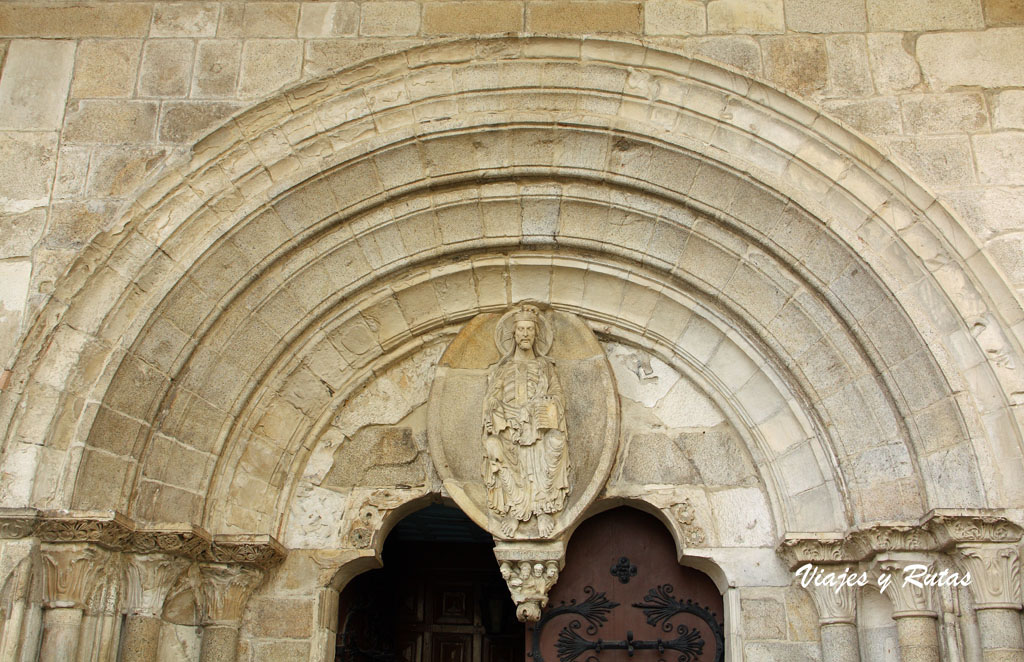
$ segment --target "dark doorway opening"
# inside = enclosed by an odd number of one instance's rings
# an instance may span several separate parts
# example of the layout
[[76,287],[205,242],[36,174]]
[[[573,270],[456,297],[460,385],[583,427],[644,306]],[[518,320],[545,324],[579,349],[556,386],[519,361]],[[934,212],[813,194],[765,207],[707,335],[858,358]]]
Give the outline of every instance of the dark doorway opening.
[[382,553],[384,567],[355,577],[340,594],[336,662],[522,662],[525,654],[523,625],[516,620],[514,606],[493,554],[493,539],[457,509],[432,504],[401,521],[389,534]]

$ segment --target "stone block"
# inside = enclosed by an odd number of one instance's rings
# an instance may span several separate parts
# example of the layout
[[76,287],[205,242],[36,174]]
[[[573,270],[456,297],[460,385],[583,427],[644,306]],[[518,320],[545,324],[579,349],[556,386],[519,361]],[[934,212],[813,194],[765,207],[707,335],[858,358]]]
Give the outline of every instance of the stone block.
[[855,33],[867,31],[867,14],[864,0],[785,0],[785,14],[786,24],[789,30],[797,32],[822,33]]
[[156,102],[142,101],[83,100],[69,104],[65,120],[64,140],[73,143],[108,143],[147,142],[152,140],[156,126],[158,107]]
[[298,26],[298,38],[330,38],[342,36],[353,36],[358,33],[359,21],[359,3],[350,2],[302,3]]
[[241,59],[242,42],[235,40],[203,40],[198,43],[196,54],[196,63],[191,94],[194,97],[234,97]]
[[969,141],[966,137],[916,137],[914,138],[895,138],[884,141],[898,158],[909,167],[910,171],[930,185],[952,187],[959,186],[974,182],[974,172]]
[[0,210],[11,212],[20,212],[46,205],[51,191],[51,183],[56,165],[57,149],[57,134],[50,132],[0,132]]
[[418,2],[397,0],[381,0],[383,1],[361,3],[360,34],[364,36],[405,36],[418,34],[420,26],[420,17],[421,7]]
[[306,44],[304,71],[308,76],[319,76],[333,72],[363,60],[389,53],[408,49],[422,42],[418,40],[406,39],[362,39],[308,40]]
[[1024,284],[1024,233],[1015,233],[1009,235],[1001,236],[990,240],[985,244],[985,248],[1006,274],[1012,284],[1019,288]]
[[244,13],[242,23],[242,37],[295,37],[297,33],[297,27],[299,12],[299,3],[291,2],[245,2],[244,7]]
[[828,114],[855,129],[869,135],[876,134],[901,134],[903,129],[899,102],[895,97],[847,101],[827,101],[822,106]]
[[585,2],[557,2],[541,1],[529,3],[527,7],[526,28],[529,32],[579,34],[591,32],[621,32],[636,33],[642,30],[641,3],[598,0],[592,0]]
[[973,140],[975,156],[977,163],[979,179],[982,183],[1020,185],[1024,171],[1024,132],[1001,132],[976,136]]
[[141,40],[87,40],[80,43],[76,58],[74,75],[71,87],[71,96],[76,98],[103,97],[130,97],[134,92],[141,51]]
[[216,33],[220,7],[217,3],[192,2],[162,2],[155,5],[149,37],[213,37]]
[[[295,640],[263,640],[255,639],[251,644],[253,659],[268,662],[291,662],[297,660],[305,660],[310,658],[310,642]],[[272,620],[277,616],[271,614],[268,618]]]
[[0,212],[0,260],[7,260],[11,258],[31,256],[33,247],[43,233],[46,222],[46,211],[42,208],[38,208],[20,213],[10,213]]
[[761,642],[745,644],[743,654],[745,659],[761,662],[821,662],[821,652],[819,643]]
[[982,4],[986,25],[993,27],[1020,25],[1024,24],[1024,2],[1021,0],[982,0]]
[[22,314],[27,300],[32,270],[32,261],[28,259],[0,260],[0,360],[6,366],[20,336]]
[[[110,508],[114,504],[120,504],[126,479],[131,473],[136,463],[101,451],[88,450],[83,454],[71,507],[86,509],[97,509]],[[182,521],[183,515],[179,512],[175,517],[162,519],[157,521]]]
[[92,158],[86,193],[91,197],[101,198],[110,197],[125,197],[139,186],[150,172],[160,164],[166,154],[165,150],[156,148],[120,147],[102,147],[96,149]]
[[432,2],[424,4],[422,29],[425,35],[451,34],[488,34],[514,32],[522,32],[524,23],[524,8],[522,3],[508,0],[488,1],[465,0],[452,2]]
[[696,0],[648,0],[644,6],[644,32],[648,35],[678,35],[701,34],[707,32],[707,13],[704,3]]
[[150,5],[145,3],[119,3],[80,5],[43,5],[35,3],[0,3],[0,36],[57,37],[83,38],[90,37],[141,37],[146,35],[150,25],[152,10]]
[[1024,90],[1006,90],[995,96],[992,122],[994,129],[1024,129]]
[[828,92],[830,96],[846,98],[872,96],[874,91],[865,39],[862,35],[837,35],[826,37],[826,48],[830,67]]
[[726,33],[769,34],[785,32],[785,14],[782,0],[711,0],[707,6],[708,28],[709,33]]
[[43,238],[43,244],[50,248],[79,250],[103,227],[104,223],[113,219],[113,204],[89,200],[89,202],[59,202],[51,205],[49,223],[47,233]]
[[192,40],[174,39],[147,40],[143,50],[138,93],[142,96],[160,96],[180,97],[188,95],[192,66],[193,44]]
[[74,64],[74,43],[66,41],[16,40],[9,46],[0,81],[0,130],[59,130]]
[[901,103],[905,129],[909,133],[930,133],[939,134],[974,133],[988,129],[988,113],[984,97],[978,93],[959,94],[908,95],[901,98]]
[[1024,189],[990,186],[979,189],[970,189],[946,193],[945,196],[975,234],[984,241],[997,234],[1024,228],[1024,205],[1022,201]]
[[743,616],[743,632],[746,639],[753,640],[787,640],[787,629],[785,603],[778,597],[742,598],[740,610]]
[[918,31],[976,29],[985,27],[981,6],[979,0],[904,0],[900,2],[890,2],[886,0],[867,0],[868,21],[873,31]]
[[250,40],[245,43],[242,54],[239,81],[239,96],[248,98],[264,96],[299,78],[301,72],[303,48],[299,40]]
[[822,92],[828,84],[828,58],[824,40],[817,37],[780,37],[766,39],[761,43],[764,49],[765,75],[772,81],[789,90],[806,96]]
[[191,144],[221,125],[229,117],[243,107],[241,104],[201,102],[170,102],[163,105],[163,114],[160,121],[159,136],[161,142]]
[[913,55],[913,44],[908,42],[909,36],[897,33],[867,34],[869,60],[876,89],[881,94],[910,90],[921,81],[920,69]]
[[994,28],[980,32],[932,33],[921,35],[917,41],[917,57],[926,80],[933,87],[940,90],[957,86],[993,88],[998,87],[1024,87],[1024,67],[1006,66],[1006,63],[1024,61],[1024,28]]
[[753,37],[745,36],[713,36],[688,39],[684,42],[684,47],[687,52],[697,56],[718,61],[749,73],[760,75],[762,70],[761,50],[757,42]]

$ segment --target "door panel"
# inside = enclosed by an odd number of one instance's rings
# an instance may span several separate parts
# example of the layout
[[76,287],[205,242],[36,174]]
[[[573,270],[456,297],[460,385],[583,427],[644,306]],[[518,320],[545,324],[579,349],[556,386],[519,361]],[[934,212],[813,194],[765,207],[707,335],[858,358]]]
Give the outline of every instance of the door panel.
[[535,629],[527,633],[527,647],[535,662],[656,662],[660,660],[683,662],[721,662],[724,658],[723,601],[713,582],[701,572],[677,564],[674,542],[664,526],[651,516],[631,508],[618,508],[588,519],[574,533],[568,545],[565,567],[551,593],[549,603]]

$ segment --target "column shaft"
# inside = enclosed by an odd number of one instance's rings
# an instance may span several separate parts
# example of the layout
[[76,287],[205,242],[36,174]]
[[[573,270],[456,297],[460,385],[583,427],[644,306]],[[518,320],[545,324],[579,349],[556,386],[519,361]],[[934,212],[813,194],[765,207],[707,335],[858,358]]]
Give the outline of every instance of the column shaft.
[[896,618],[899,649],[901,662],[936,662],[940,661],[939,652],[939,642],[936,618],[927,616],[904,616]]
[[44,611],[43,620],[43,636],[39,658],[41,662],[67,662],[76,659],[82,623],[83,613],[81,609],[71,608],[52,608]]
[[1020,619],[1020,612],[1010,609],[980,609],[976,612],[980,631],[984,658],[985,662],[1024,662],[1024,637],[1022,633]]
[[200,657],[200,662],[236,662],[239,636],[239,627],[232,625],[208,625],[203,628]]
[[161,622],[159,617],[137,614],[130,614],[125,621],[122,651],[122,662],[151,662],[157,659]]
[[856,625],[849,623],[831,623],[822,625],[820,631],[823,662],[860,662],[860,651],[858,633]]

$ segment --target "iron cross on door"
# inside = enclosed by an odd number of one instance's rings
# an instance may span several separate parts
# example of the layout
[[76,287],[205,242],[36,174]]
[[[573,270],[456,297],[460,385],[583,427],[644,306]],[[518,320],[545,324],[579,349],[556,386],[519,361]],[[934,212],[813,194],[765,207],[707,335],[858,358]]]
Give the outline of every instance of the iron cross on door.
[[724,655],[723,599],[711,579],[700,571],[679,565],[671,535],[655,518],[632,508],[618,508],[588,519],[574,532],[568,546],[565,567],[550,593],[548,605],[535,625],[527,628],[526,654],[529,662],[722,662]]

